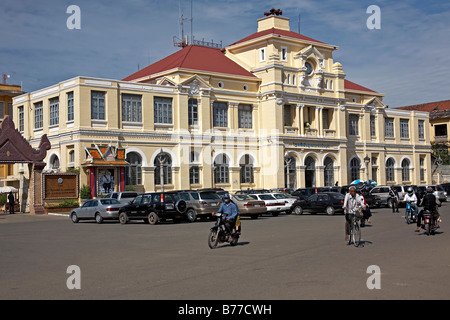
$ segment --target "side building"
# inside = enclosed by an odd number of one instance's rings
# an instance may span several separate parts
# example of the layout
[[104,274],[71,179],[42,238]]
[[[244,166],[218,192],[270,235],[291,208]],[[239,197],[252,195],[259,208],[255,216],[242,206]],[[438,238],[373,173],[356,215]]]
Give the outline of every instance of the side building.
[[428,112],[389,109],[383,102],[384,95],[347,80],[341,64],[333,60],[333,52],[339,48],[290,31],[288,19],[281,16],[271,16],[259,19],[257,32],[222,49],[195,45],[190,45],[122,80],[77,77],[14,99],[14,118],[24,137],[36,146],[41,135],[48,134],[53,149],[48,153],[47,169],[64,172],[69,168],[80,168],[81,184],[91,185],[92,196],[132,186],[139,191],[190,189],[218,187],[233,191],[250,188],[301,187],[348,184],[354,180],[370,178],[381,184],[423,184],[431,182],[431,154]]

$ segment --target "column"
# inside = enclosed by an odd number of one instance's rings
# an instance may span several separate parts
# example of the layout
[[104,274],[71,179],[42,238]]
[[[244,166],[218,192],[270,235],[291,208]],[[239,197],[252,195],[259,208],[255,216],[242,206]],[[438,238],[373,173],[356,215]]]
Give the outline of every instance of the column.
[[299,134],[300,136],[304,136],[305,132],[304,131],[304,109],[305,105],[303,104],[297,104],[296,108],[296,112],[297,126],[299,130]]

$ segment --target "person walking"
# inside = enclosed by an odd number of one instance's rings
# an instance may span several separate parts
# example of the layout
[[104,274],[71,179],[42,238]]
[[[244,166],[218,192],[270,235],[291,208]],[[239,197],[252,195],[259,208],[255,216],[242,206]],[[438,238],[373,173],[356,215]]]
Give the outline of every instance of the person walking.
[[395,186],[391,186],[391,188],[389,192],[389,196],[391,200],[392,208],[392,212],[395,213],[399,213],[399,196],[398,191],[393,187]]
[[9,212],[10,214],[14,214],[14,211],[15,199],[13,194],[11,190],[8,196],[9,208]]

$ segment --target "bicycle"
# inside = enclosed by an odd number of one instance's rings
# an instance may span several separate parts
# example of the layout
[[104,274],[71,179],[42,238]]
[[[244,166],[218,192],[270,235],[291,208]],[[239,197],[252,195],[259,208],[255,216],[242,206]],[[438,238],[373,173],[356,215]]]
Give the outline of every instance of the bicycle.
[[357,209],[352,212],[354,213],[348,213],[349,218],[350,222],[350,232],[348,244],[349,245],[353,244],[355,247],[359,247],[359,246],[361,242],[361,231],[359,223],[363,216],[361,209],[362,208],[357,208]]

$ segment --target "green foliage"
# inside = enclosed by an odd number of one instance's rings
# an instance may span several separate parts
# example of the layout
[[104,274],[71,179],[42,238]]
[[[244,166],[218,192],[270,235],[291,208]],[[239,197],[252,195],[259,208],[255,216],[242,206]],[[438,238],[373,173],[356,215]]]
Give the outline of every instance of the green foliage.
[[61,202],[56,205],[56,207],[78,207],[79,205],[78,201],[76,200],[65,200]]
[[81,199],[91,199],[91,191],[90,186],[84,185],[83,185],[80,190],[80,195]]
[[0,204],[4,204],[7,203],[7,195],[5,194],[1,194],[0,197]]
[[136,190],[135,186],[126,186],[125,189],[125,191],[136,191]]
[[66,169],[66,173],[73,173],[80,174],[80,169],[79,167],[77,168],[68,168]]

